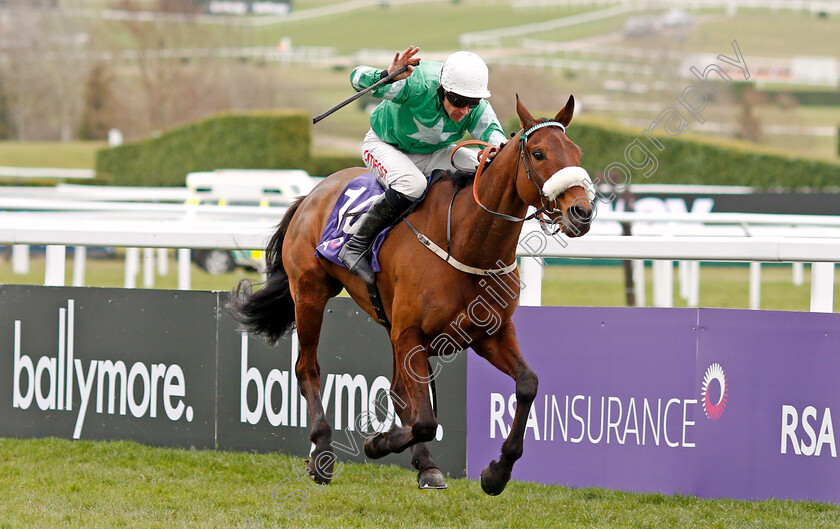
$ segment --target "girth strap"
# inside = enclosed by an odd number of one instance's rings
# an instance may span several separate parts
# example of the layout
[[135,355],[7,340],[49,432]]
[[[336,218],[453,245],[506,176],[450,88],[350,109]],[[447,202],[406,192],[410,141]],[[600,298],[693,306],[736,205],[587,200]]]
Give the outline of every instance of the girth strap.
[[390,330],[391,326],[386,314],[379,290],[376,284],[367,284],[370,300],[375,312],[380,323]]

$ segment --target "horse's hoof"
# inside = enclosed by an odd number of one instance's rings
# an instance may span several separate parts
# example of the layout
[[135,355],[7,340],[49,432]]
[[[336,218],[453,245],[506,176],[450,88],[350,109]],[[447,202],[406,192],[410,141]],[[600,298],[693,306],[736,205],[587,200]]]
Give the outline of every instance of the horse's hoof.
[[446,489],[447,485],[442,472],[436,468],[430,468],[423,471],[418,474],[418,489]]
[[364,443],[364,451],[366,456],[371,459],[378,459],[383,457],[389,453],[384,450],[385,434],[381,433],[378,433],[373,436],[366,439]]
[[325,485],[330,483],[333,476],[333,468],[336,457],[330,452],[315,452],[311,459],[306,460],[306,470],[309,475],[316,483]]
[[509,472],[506,476],[501,475],[497,461],[492,461],[481,473],[480,480],[482,489],[486,494],[495,496],[501,494],[510,478]]

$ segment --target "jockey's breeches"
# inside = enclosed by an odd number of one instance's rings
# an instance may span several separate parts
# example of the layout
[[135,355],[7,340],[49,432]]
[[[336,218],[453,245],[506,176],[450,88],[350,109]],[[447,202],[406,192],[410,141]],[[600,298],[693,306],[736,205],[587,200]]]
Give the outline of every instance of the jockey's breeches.
[[455,146],[454,144],[431,153],[408,153],[380,139],[371,129],[366,135],[362,144],[362,154],[364,162],[368,168],[386,188],[390,188],[414,200],[419,199],[425,191],[427,184],[427,176],[436,169],[451,170],[457,169],[473,171],[478,166],[477,152],[466,148],[459,149],[455,155],[455,168],[451,162],[451,154]]

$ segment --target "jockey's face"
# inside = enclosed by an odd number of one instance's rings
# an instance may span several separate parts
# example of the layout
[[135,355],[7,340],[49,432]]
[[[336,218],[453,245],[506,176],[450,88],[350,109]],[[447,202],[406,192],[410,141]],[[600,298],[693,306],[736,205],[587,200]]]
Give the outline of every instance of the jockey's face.
[[447,97],[443,97],[443,102],[444,108],[449,118],[456,122],[460,122],[471,110],[470,106],[457,107],[453,105]]

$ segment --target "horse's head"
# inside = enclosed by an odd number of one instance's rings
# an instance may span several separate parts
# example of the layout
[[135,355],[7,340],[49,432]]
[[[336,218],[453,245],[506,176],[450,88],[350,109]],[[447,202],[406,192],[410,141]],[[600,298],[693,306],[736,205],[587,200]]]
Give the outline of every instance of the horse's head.
[[515,183],[518,195],[527,204],[535,207],[541,214],[541,221],[550,225],[559,225],[565,235],[578,238],[588,232],[593,216],[594,187],[587,173],[580,165],[581,149],[564,134],[572,119],[574,108],[574,97],[570,97],[564,108],[557,113],[553,120],[543,118],[535,119],[521,102],[517,94],[517,111],[522,128],[512,141],[518,141],[519,147]]

